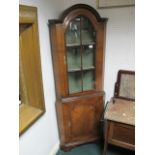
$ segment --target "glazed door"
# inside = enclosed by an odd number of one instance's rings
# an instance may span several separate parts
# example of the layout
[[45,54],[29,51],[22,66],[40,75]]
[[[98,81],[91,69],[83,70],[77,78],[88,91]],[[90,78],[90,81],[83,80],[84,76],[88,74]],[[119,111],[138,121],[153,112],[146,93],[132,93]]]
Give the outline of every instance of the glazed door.
[[80,99],[63,104],[63,109],[64,115],[65,121],[64,119],[65,125],[66,138],[65,141],[68,142],[77,142],[81,143],[88,142],[94,140],[99,139],[99,124],[100,120],[103,110],[103,96],[95,96],[97,97],[92,97]]
[[91,90],[94,90],[96,86],[95,85],[95,74],[96,70],[95,61],[96,41],[96,33],[94,28],[92,24],[87,17],[79,16],[70,21],[68,25],[65,35],[66,43],[65,41],[66,47],[67,66],[68,84],[68,94],[72,94]]

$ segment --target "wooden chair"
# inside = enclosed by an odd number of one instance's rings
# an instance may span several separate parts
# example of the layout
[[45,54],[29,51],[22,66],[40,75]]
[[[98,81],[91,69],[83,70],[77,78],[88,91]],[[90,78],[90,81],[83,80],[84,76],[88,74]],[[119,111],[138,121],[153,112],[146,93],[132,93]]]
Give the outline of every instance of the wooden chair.
[[114,145],[128,149],[133,150],[135,149],[135,72],[133,71],[121,70],[118,72],[117,81],[115,85],[114,95],[115,96],[111,98],[110,102],[108,102],[105,109],[104,120],[104,146],[103,155],[106,155],[107,148],[108,144],[110,144]]

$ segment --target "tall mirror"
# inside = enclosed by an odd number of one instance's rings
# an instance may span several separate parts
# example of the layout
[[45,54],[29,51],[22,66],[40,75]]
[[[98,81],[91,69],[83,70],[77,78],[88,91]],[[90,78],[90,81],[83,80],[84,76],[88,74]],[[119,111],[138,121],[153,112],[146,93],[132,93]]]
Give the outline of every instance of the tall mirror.
[[45,110],[44,99],[42,81],[41,67],[40,58],[39,44],[38,31],[37,12],[37,8],[35,7],[20,5],[19,10],[19,65],[19,81],[20,85],[19,90],[19,104],[20,102],[19,109],[19,133],[20,135],[26,131],[38,118],[44,114]]

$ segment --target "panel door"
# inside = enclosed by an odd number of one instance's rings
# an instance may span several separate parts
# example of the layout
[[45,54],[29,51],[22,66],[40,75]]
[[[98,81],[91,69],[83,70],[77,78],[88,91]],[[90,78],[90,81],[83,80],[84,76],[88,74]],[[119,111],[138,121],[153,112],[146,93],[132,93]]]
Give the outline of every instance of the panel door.
[[97,97],[92,97],[80,99],[75,100],[64,104],[64,115],[65,121],[64,119],[65,125],[66,141],[73,142],[82,142],[91,141],[99,138],[99,134],[100,128],[99,129],[100,122],[99,124],[100,120],[103,110],[103,96],[95,96]]
[[119,146],[130,149],[134,149],[135,141],[135,127],[130,125],[114,122],[110,122],[109,135],[109,143]]

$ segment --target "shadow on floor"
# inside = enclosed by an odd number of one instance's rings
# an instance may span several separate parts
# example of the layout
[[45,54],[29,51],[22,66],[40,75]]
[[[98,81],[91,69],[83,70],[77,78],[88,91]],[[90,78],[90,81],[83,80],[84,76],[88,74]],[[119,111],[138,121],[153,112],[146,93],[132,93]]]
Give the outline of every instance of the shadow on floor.
[[[70,151],[69,152],[65,152],[60,150],[58,151],[57,155],[102,155],[102,151],[103,147],[102,148],[101,144],[98,144],[94,143],[92,144],[88,144],[79,146],[74,148]],[[113,146],[109,145],[108,146],[107,155],[135,155],[135,152],[133,151],[128,150]]]

